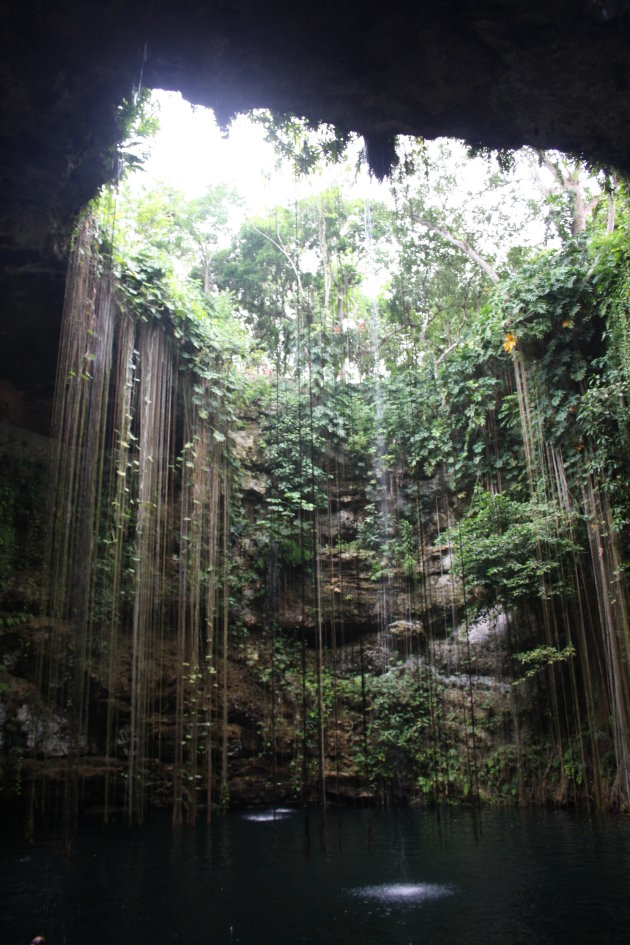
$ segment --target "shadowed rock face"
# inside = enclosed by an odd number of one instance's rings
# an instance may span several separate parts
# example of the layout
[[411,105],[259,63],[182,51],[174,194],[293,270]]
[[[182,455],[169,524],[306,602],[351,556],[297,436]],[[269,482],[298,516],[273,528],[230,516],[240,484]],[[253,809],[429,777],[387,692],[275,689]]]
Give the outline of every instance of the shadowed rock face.
[[116,139],[115,106],[139,84],[180,90],[190,101],[214,107],[220,122],[241,109],[265,105],[326,121],[363,133],[376,163],[387,164],[392,134],[452,135],[497,148],[526,144],[581,152],[594,159],[630,169],[630,13],[624,0],[444,0],[381,3],[365,0],[321,0],[311,5],[279,0],[17,0],[5,0],[0,11],[1,77],[0,134],[0,378],[45,401],[52,382],[67,246],[76,214],[111,171],[111,149]]

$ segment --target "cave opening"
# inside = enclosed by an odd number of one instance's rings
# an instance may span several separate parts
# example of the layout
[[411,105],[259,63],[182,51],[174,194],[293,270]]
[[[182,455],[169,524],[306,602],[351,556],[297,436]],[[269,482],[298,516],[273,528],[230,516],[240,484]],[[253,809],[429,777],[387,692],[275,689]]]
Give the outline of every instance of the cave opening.
[[[357,168],[359,145],[297,119],[267,114],[239,128],[247,143],[245,199],[210,166],[198,182],[187,165],[182,190],[162,178],[166,164],[145,153],[156,98],[139,97],[120,156],[128,169],[88,207],[77,230],[67,285],[55,404],[51,531],[45,563],[50,594],[35,616],[41,631],[31,659],[32,703],[20,708],[35,797],[50,784],[70,796],[103,797],[106,820],[123,807],[129,820],[143,820],[147,808],[170,805],[175,824],[243,803],[337,803],[549,802],[605,809],[627,801],[627,593],[622,572],[625,492],[610,490],[598,471],[623,469],[623,437],[597,460],[598,399],[624,367],[624,343],[623,270],[610,265],[625,237],[624,182],[556,152],[515,152],[490,159],[455,141],[400,140],[398,168],[384,185]],[[263,202],[253,141],[263,154]],[[608,743],[597,734],[603,713],[609,717]],[[624,430],[623,395],[612,421]],[[598,343],[603,318],[608,320],[609,344]],[[263,131],[283,160],[263,150]],[[238,163],[228,143],[227,175]]]
[[[221,941],[293,941],[304,923],[328,941],[368,934],[387,942],[434,936],[437,922],[448,940],[518,936],[614,938],[616,929],[594,902],[596,872],[619,918],[625,900],[617,864],[627,856],[625,821],[598,819],[597,837],[579,813],[627,812],[629,759],[628,232],[628,8],[626,3],[417,4],[413,11],[324,3],[304,15],[296,8],[155,0],[150,13],[100,3],[97,30],[91,3],[20,5],[2,13],[8,95],[3,98],[0,395],[0,777],[4,810],[32,836],[59,819],[73,838],[78,816],[95,813],[130,856],[120,860],[78,843],[68,891],[48,870],[22,878],[35,848],[13,852],[4,887],[29,906],[3,914],[13,940],[37,914],[48,937],[136,940],[139,934],[195,940],[211,926]],[[301,166],[342,149],[348,127],[363,130],[376,172],[390,168],[394,135],[458,133],[477,149],[500,148],[503,165],[480,163],[484,187],[470,183],[457,144],[402,141],[391,185],[299,191],[292,176],[290,202],[274,196],[270,208],[230,208],[230,187],[200,194],[119,189],[100,196],[77,226],[63,307],[66,256],[78,211],[103,179],[103,155],[115,138],[113,103],[139,78],[180,89],[224,116],[259,105],[331,121],[343,132],[315,143],[291,119],[268,126],[290,161]],[[174,824],[214,821],[213,832],[175,832],[170,846],[148,849],[116,834],[115,819],[156,824],[160,808]],[[52,522],[44,515],[53,360],[65,307],[56,399]],[[89,915],[88,902],[106,900],[119,873],[121,910]],[[485,830],[485,862],[503,864],[498,886],[479,867],[479,823]],[[527,165],[544,190],[526,198],[514,181]],[[275,869],[287,842],[301,854],[283,879]],[[256,847],[245,826],[272,824],[273,839]],[[552,145],[589,155],[590,167],[547,149]],[[510,191],[510,214],[480,196]],[[512,153],[523,141],[538,150],[536,157]],[[532,807],[570,808],[554,815],[524,811]],[[525,844],[500,845],[523,829]],[[396,847],[393,861],[373,854]]]

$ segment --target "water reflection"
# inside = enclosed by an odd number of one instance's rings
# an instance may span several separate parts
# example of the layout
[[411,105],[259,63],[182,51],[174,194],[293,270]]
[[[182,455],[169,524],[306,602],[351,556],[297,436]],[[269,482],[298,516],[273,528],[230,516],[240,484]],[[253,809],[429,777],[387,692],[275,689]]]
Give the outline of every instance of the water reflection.
[[247,821],[259,823],[275,822],[279,820],[283,820],[295,813],[295,809],[283,808],[276,808],[278,809],[253,812],[244,814],[243,819]]
[[423,883],[418,884],[402,883],[369,886],[352,889],[352,894],[361,898],[378,900],[382,902],[392,903],[394,902],[419,904],[425,901],[443,898],[454,894],[456,888],[446,885]]

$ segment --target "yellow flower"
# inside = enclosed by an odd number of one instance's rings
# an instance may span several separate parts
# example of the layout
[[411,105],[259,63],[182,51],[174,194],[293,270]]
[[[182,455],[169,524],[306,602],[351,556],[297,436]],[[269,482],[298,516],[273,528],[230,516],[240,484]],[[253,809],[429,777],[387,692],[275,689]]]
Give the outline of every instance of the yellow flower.
[[562,323],[562,327],[565,328],[569,329],[573,328],[573,323],[571,319],[567,318],[565,318]]
[[513,351],[517,344],[517,337],[511,332],[507,332],[504,339],[503,347],[505,351],[509,353]]

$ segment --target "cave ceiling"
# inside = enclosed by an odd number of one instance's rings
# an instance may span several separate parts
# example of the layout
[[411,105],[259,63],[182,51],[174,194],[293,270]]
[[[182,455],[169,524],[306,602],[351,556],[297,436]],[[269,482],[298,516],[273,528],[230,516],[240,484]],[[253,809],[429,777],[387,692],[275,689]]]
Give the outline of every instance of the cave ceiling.
[[117,136],[115,106],[138,85],[179,90],[190,101],[212,107],[222,123],[237,111],[259,106],[290,112],[361,133],[376,146],[399,133],[432,137],[450,135],[490,147],[511,148],[526,144],[576,153],[630,171],[630,12],[627,0],[448,0],[382,3],[371,0],[325,0],[311,4],[270,0],[0,0],[0,82],[0,378],[29,387],[47,384],[54,359],[69,238],[77,213],[111,172],[111,152]]

